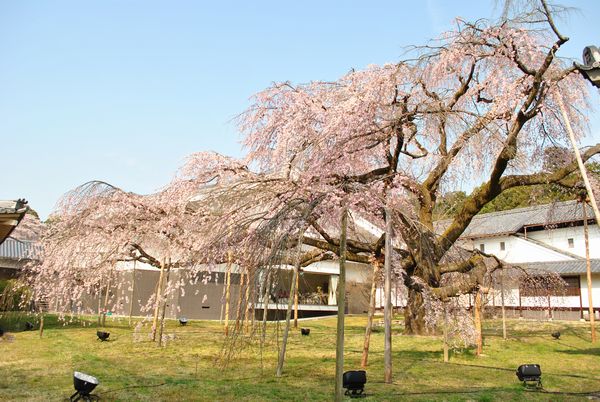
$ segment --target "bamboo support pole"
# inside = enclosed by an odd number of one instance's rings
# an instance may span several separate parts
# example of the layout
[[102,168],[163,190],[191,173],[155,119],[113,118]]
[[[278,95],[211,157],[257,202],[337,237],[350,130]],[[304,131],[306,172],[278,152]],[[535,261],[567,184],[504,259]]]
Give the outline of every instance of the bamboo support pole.
[[592,287],[591,266],[590,256],[589,249],[589,233],[587,219],[586,205],[585,200],[582,204],[583,208],[584,232],[585,243],[586,263],[587,291],[588,295],[588,299],[591,333],[591,339],[592,343],[596,343],[596,338],[595,319],[593,307]]
[[386,227],[385,250],[384,273],[385,302],[384,309],[384,383],[392,383],[392,337],[391,333],[392,313],[391,288],[391,265],[392,243],[392,221],[391,212],[388,206],[386,206],[385,211]]

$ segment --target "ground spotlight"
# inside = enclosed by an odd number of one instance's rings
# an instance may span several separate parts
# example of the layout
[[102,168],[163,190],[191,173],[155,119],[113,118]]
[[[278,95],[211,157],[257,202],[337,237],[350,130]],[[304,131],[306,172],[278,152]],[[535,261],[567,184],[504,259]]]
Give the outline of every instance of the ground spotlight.
[[308,336],[310,333],[310,328],[301,328],[301,334],[304,336]]
[[25,330],[28,331],[32,330],[34,327],[33,323],[32,323],[28,321],[26,322],[25,323]]
[[358,370],[356,371],[348,371],[343,374],[343,388],[346,388],[345,394],[353,398],[360,397],[364,397],[364,386],[367,381],[366,374],[365,370]]
[[101,331],[97,331],[97,337],[102,341],[107,341],[110,335],[110,333],[109,332]]
[[187,325],[188,321],[189,320],[185,317],[180,317],[179,320],[180,325],[184,326]]
[[529,389],[534,388],[538,389],[542,387],[541,374],[542,376],[540,365],[536,364],[525,364],[518,367],[516,374],[519,380],[522,381],[524,386]]
[[70,397],[70,401],[72,402],[80,400],[90,401],[94,399],[98,400],[98,397],[90,394],[99,383],[98,379],[90,375],[75,371],[73,376],[74,386],[76,392]]

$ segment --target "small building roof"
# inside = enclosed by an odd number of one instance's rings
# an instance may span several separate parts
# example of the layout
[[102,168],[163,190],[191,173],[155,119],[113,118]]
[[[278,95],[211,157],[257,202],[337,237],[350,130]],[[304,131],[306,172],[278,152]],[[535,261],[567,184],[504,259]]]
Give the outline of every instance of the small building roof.
[[[546,227],[560,224],[583,221],[583,209],[581,204],[576,201],[566,201],[509,210],[476,215],[462,235],[463,238],[474,238],[514,234],[522,231],[527,227]],[[436,230],[439,233],[443,232],[453,220],[447,219],[435,222]],[[588,219],[594,219],[594,214],[590,206],[587,206],[587,215]]]
[[5,259],[18,261],[23,260],[29,260],[38,258],[40,254],[40,246],[37,242],[29,241],[23,241],[12,238],[7,238],[4,242],[0,244],[0,259]]
[[13,201],[0,201],[0,243],[1,245],[19,223],[24,216],[28,209],[26,200],[20,200]]
[[[586,274],[586,260],[566,260],[564,261],[540,262],[517,264],[529,271],[552,272],[560,275],[575,274]],[[590,259],[591,273],[600,273],[600,259]]]

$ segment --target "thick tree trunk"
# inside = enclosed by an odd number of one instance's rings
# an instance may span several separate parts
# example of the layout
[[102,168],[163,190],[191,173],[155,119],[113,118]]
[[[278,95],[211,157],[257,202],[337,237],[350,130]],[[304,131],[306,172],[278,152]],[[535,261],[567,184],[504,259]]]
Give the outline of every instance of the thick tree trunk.
[[421,293],[415,290],[409,288],[408,292],[407,303],[405,310],[405,333],[411,335],[427,335],[427,329],[425,323],[425,310],[423,306],[423,297]]

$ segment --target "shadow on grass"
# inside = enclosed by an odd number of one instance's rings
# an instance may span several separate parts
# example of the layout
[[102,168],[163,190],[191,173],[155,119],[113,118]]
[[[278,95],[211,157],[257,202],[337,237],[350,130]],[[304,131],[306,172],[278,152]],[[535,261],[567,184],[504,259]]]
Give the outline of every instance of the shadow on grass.
[[600,348],[592,348],[584,349],[580,348],[576,348],[573,350],[557,350],[557,352],[569,354],[574,355],[596,355],[600,356]]

